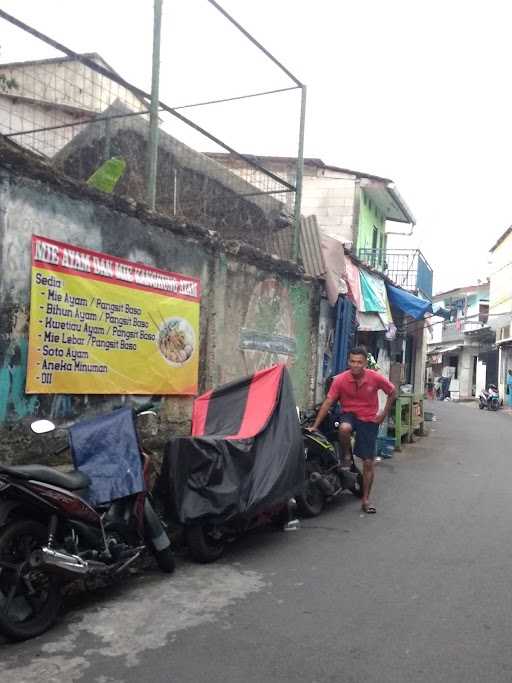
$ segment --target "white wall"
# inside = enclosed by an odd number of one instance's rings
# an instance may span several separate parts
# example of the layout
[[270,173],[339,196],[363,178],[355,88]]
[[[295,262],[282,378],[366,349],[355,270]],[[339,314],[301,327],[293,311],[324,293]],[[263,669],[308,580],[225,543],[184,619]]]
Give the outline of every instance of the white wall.
[[512,232],[503,241],[492,253],[492,261],[490,281],[490,292],[489,299],[490,313],[500,313],[512,311]]
[[345,176],[335,177],[333,172],[329,172],[329,176],[312,176],[307,174],[304,178],[301,211],[303,215],[316,215],[320,229],[330,236],[342,242],[355,242],[355,237],[353,233],[353,226],[356,185],[355,180]]
[[[31,130],[72,123],[77,120],[77,116],[65,111],[50,107],[41,107],[34,104],[12,99],[0,94],[0,134],[6,134],[26,130]],[[16,136],[11,139],[17,143],[47,157],[51,157],[70,141],[78,131],[78,127],[68,127],[53,131],[45,131]]]
[[418,321],[414,334],[415,340],[415,361],[414,366],[413,389],[414,393],[423,395],[425,388],[425,373],[428,333],[424,324],[423,321]]
[[459,356],[458,377],[460,385],[460,400],[472,399],[473,360],[478,352],[478,348],[464,347]]
[[[0,94],[0,133],[5,134],[73,123],[79,120],[87,119],[103,111],[118,99],[134,111],[143,110],[145,106],[130,91],[80,63],[73,61],[30,63],[1,69],[6,78],[14,78],[18,86],[8,91],[13,97]],[[63,128],[15,137],[13,140],[20,144],[46,156],[52,157],[73,138],[80,128]]]
[[477,363],[476,389],[476,398],[482,390],[486,388],[486,370],[487,366],[479,360]]
[[[143,108],[141,101],[125,88],[79,62],[71,61],[28,63],[2,69],[2,73],[8,78],[15,78],[18,87],[10,92],[16,95],[34,99],[49,103],[57,103],[79,108],[88,111],[98,112],[102,111],[119,98],[128,106],[135,111]],[[98,64],[106,68],[105,63],[98,59]]]

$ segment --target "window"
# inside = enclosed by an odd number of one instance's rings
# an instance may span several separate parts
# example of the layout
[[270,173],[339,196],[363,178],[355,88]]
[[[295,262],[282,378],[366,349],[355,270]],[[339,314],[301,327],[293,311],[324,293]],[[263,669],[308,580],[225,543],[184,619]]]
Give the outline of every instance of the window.
[[375,251],[378,247],[379,233],[378,228],[374,225],[373,224],[372,239],[372,249]]

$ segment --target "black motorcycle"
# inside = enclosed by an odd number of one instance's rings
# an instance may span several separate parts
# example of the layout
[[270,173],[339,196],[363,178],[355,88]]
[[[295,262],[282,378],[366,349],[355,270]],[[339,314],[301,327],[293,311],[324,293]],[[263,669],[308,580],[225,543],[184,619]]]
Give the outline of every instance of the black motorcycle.
[[306,411],[301,417],[301,425],[304,443],[305,467],[305,481],[304,492],[296,498],[299,512],[303,517],[314,517],[320,514],[326,504],[347,490],[360,498],[363,492],[363,478],[360,470],[355,463],[351,449],[349,463],[342,461],[338,434],[339,422],[331,411],[320,426],[320,430],[312,432],[308,428],[313,422],[316,415],[315,411]]
[[[160,570],[171,573],[174,569],[174,559],[168,536],[147,495],[150,468],[148,455],[141,450],[136,440],[135,457],[141,457],[140,480],[144,490],[103,505],[93,506],[86,500],[91,479],[84,471],[76,470],[65,473],[51,467],[36,465],[27,465],[15,467],[0,466],[0,633],[13,640],[23,640],[41,634],[52,625],[58,616],[63,583],[80,578],[92,584],[99,579],[111,580],[121,576],[147,550],[153,553]],[[42,434],[56,429],[54,424],[46,420],[40,420],[31,424],[33,431]],[[55,453],[62,452],[70,446],[66,445]]]

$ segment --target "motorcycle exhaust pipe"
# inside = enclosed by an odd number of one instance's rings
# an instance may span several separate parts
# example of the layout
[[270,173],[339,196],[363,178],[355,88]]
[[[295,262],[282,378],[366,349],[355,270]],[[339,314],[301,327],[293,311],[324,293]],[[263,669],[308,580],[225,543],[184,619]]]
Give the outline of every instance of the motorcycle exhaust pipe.
[[31,554],[30,561],[31,566],[36,569],[44,569],[50,572],[61,574],[74,576],[79,575],[83,576],[87,574],[100,572],[108,569],[107,565],[100,562],[94,562],[86,561],[78,556],[55,550],[48,547],[44,547],[36,550]]
[[335,490],[327,479],[317,472],[313,472],[310,476],[310,481],[319,488],[322,493],[327,497],[334,496]]

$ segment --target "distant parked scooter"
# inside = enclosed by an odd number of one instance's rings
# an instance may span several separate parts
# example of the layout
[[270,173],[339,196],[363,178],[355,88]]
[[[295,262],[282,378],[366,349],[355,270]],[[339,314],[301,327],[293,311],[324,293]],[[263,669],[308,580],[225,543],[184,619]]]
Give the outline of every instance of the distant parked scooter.
[[490,384],[487,390],[483,389],[479,395],[479,407],[482,411],[485,407],[489,410],[496,411],[500,408],[500,402],[499,393],[497,388],[495,384]]

